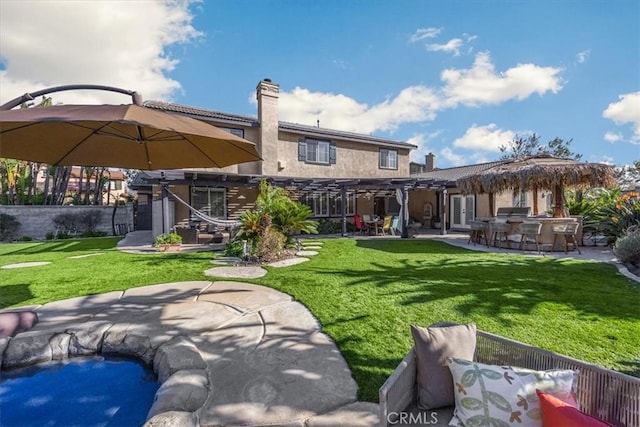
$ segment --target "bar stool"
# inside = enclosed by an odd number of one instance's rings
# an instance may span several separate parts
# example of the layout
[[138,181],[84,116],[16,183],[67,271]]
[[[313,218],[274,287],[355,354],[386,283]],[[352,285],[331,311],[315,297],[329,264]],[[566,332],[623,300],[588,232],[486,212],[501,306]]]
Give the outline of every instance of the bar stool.
[[474,247],[478,243],[480,243],[481,239],[484,239],[486,244],[488,245],[487,235],[488,227],[488,222],[474,220],[470,222],[471,231],[468,243],[469,245],[472,241],[474,243]]
[[571,242],[580,255],[581,253],[577,243],[575,235],[576,235],[579,227],[579,222],[569,222],[571,223],[553,225],[552,229],[554,234],[554,239],[553,243],[552,250],[555,249],[557,238],[560,236],[564,237],[564,249],[565,255],[568,251],[568,247]]
[[[500,248],[502,247],[502,241],[506,242],[507,248],[511,248],[510,242],[508,238],[508,235],[511,228],[511,224],[507,223],[506,220],[495,219],[489,223],[489,231],[490,239],[487,243],[487,247],[491,244]],[[496,242],[498,243],[496,246]]]
[[[529,242],[535,242],[536,248],[538,253],[540,253],[539,242],[539,236],[541,233],[542,227],[542,223],[537,221],[533,221],[531,222],[524,222],[519,225],[517,232],[519,234],[521,234],[520,247],[524,254],[525,250],[525,244]],[[527,239],[529,236],[530,240]]]

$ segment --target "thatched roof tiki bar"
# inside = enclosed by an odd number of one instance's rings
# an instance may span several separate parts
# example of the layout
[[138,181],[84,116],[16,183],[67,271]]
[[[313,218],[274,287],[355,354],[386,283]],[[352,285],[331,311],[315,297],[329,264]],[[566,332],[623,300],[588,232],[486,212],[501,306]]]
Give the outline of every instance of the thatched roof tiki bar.
[[[565,188],[613,187],[616,181],[613,167],[605,164],[582,162],[570,159],[565,159],[549,156],[532,156],[503,163],[488,169],[476,175],[462,178],[456,181],[457,186],[463,194],[486,193],[497,193],[509,190],[518,191],[532,191],[536,193],[541,189],[552,191],[554,195],[554,217],[563,217],[564,205],[563,193]],[[538,215],[537,203],[535,203],[533,215]]]

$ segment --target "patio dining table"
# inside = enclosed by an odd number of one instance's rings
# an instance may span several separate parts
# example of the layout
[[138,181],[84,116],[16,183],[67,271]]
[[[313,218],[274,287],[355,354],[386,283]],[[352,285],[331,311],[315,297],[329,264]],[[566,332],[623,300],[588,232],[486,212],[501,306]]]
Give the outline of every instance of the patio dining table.
[[382,227],[383,225],[383,221],[381,220],[367,220],[369,221],[364,221],[364,222],[367,226],[369,233],[369,235],[377,235],[381,234]]

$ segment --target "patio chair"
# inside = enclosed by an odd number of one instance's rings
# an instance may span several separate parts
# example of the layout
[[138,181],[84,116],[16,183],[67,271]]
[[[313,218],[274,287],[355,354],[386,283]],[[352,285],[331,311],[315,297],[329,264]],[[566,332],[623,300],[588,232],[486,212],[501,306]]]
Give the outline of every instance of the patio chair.
[[507,223],[505,219],[495,219],[490,222],[488,227],[490,239],[487,242],[487,246],[492,245],[501,248],[504,241],[507,245],[507,249],[511,247],[508,235],[511,228],[511,224]]
[[576,235],[578,231],[579,227],[579,222],[571,222],[569,223],[553,225],[552,229],[554,234],[554,239],[552,247],[552,250],[555,249],[557,239],[561,235],[564,239],[564,250],[565,254],[568,253],[569,244],[573,244],[575,249],[580,255],[581,253],[576,240]]
[[401,231],[399,227],[399,216],[393,216],[391,227],[391,231],[394,236],[396,233],[396,231],[399,235],[401,232]]
[[487,233],[489,226],[488,222],[474,220],[470,222],[471,231],[468,243],[469,245],[472,241],[475,247],[476,243],[480,243],[483,238],[488,247]]
[[541,233],[542,229],[542,223],[538,221],[528,221],[520,224],[516,232],[517,234],[521,234],[520,247],[524,253],[526,244],[527,243],[535,243],[536,247],[538,253],[540,253],[539,241],[539,237]]
[[385,216],[383,222],[381,229],[381,234],[383,235],[387,235],[387,233],[391,234],[395,234],[392,229],[392,221],[393,217],[391,216]]
[[356,232],[359,232],[362,236],[362,234],[366,234],[368,231],[368,226],[367,224],[362,222],[361,216],[357,214],[355,215],[354,216],[354,223]]

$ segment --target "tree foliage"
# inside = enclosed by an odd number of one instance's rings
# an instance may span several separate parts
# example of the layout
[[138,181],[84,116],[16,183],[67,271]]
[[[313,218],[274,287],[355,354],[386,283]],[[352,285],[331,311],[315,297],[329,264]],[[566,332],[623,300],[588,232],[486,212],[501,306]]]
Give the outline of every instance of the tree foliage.
[[583,155],[575,153],[570,150],[570,145],[573,139],[565,140],[557,137],[551,140],[546,143],[542,143],[539,136],[534,133],[526,137],[518,137],[504,145],[500,146],[500,150],[503,154],[500,160],[515,159],[519,159],[532,156],[549,155],[565,159],[569,159],[580,160]]

